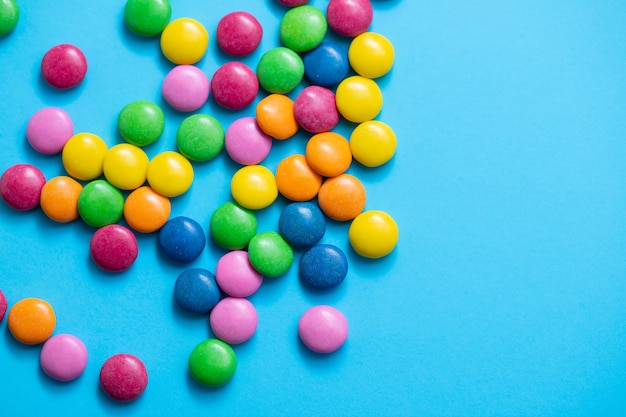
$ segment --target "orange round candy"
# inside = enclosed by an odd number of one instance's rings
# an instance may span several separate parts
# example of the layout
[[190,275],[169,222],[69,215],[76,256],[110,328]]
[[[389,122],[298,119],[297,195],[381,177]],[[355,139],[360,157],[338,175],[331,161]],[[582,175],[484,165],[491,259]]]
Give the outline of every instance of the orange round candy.
[[40,198],[40,205],[45,214],[52,220],[63,223],[72,221],[79,217],[78,208],[78,199],[83,187],[80,183],[68,176],[57,176],[47,181],[42,188]]
[[345,173],[332,178],[328,178],[321,186],[318,195],[318,203],[322,211],[330,218],[339,221],[344,221],[353,219],[362,212],[365,206],[366,198],[366,192],[364,187],[360,180],[352,175]]
[[276,171],[276,181],[279,192],[286,198],[293,201],[306,201],[310,200],[316,196],[322,183],[322,176],[310,167],[305,156],[300,154],[294,154],[283,159],[278,165]]
[[43,300],[36,298],[26,298],[15,303],[8,313],[8,327],[15,339],[22,343],[32,345],[38,344],[47,340],[52,334],[56,325],[56,317],[53,309],[49,303]]
[[161,228],[167,221],[171,212],[171,203],[169,198],[158,193],[149,186],[142,186],[129,194],[124,204],[124,217],[129,226],[137,232],[146,233],[151,233]]
[[271,94],[258,102],[256,109],[256,116],[257,122],[262,131],[275,139],[282,140],[289,138],[296,134],[299,126],[296,120],[294,112],[294,102],[287,96],[280,94]]
[[352,154],[348,140],[336,132],[328,132],[318,133],[310,138],[306,146],[306,157],[307,161],[312,168],[321,175],[325,177],[334,177],[345,172],[349,167],[352,161]]

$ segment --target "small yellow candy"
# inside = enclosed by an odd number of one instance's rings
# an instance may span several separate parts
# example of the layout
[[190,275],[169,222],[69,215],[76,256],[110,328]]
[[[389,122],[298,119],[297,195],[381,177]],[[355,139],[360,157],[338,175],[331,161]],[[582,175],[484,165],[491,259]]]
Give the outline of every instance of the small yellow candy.
[[146,180],[146,174],[149,161],[148,157],[142,149],[134,145],[122,143],[110,148],[105,155],[103,165],[103,171],[107,181],[119,189],[124,190],[132,190],[136,189],[144,184]]
[[83,132],[74,135],[65,143],[62,153],[62,161],[65,169],[69,175],[79,180],[89,181],[101,176],[103,172],[103,161],[108,148],[105,142],[97,135]]
[[355,37],[349,46],[348,55],[350,66],[360,75],[369,78],[377,78],[383,76],[391,70],[394,62],[394,48],[390,41],[384,36],[380,34],[372,32],[365,32]]
[[253,210],[261,209],[269,206],[275,201],[278,195],[278,190],[274,174],[266,167],[259,165],[249,165],[241,168],[234,174],[231,180],[231,193],[235,201],[242,207]]
[[336,90],[336,101],[337,109],[344,118],[351,122],[358,123],[374,119],[378,114],[382,108],[383,102],[382,92],[376,82],[368,78],[359,75],[346,78],[339,84]]
[[355,160],[368,167],[376,167],[385,163],[391,159],[395,153],[397,142],[396,136],[394,132],[387,124],[374,120],[360,123],[352,132],[349,143],[352,154]]
[[358,215],[352,222],[349,228],[348,233],[349,240],[353,248],[359,255],[369,258],[380,258],[390,253],[395,247],[398,241],[398,226],[392,217],[385,212],[377,210],[369,210]]
[[147,180],[150,186],[157,192],[167,197],[175,197],[184,193],[191,187],[194,177],[194,173],[192,165],[185,157],[178,153],[173,151],[166,151],[157,155],[148,163],[147,172]]
[[169,23],[162,32],[160,41],[161,49],[167,59],[176,64],[193,64],[199,61],[205,55],[208,44],[208,33],[203,25],[195,19],[189,18],[179,18]]

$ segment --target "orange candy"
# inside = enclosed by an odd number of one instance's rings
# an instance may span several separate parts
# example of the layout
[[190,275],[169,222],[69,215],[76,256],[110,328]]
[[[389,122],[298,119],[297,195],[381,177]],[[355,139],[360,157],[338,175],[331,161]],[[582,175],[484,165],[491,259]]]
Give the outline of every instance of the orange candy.
[[41,191],[40,200],[40,205],[45,214],[51,219],[58,222],[69,222],[75,220],[79,215],[77,206],[79,196],[83,188],[81,184],[72,178],[67,176],[59,176],[50,179],[44,185]]
[[328,178],[321,186],[318,195],[318,203],[322,211],[329,217],[338,221],[344,221],[353,219],[362,212],[365,206],[366,198],[366,192],[362,183],[356,177],[345,173],[332,178]]
[[278,165],[276,171],[276,181],[279,192],[286,198],[293,201],[306,201],[310,200],[316,196],[322,184],[322,176],[313,170],[308,163],[306,157],[300,154],[294,154],[283,159]]
[[56,317],[54,311],[49,303],[43,300],[36,298],[26,298],[15,303],[8,313],[8,327],[15,339],[22,343],[32,345],[38,344],[47,340],[52,334],[56,325]]
[[329,132],[318,133],[310,138],[306,146],[306,157],[309,164],[313,169],[321,175],[327,177],[334,177],[345,172],[352,162],[352,155],[349,143],[346,138],[337,133]]
[[124,205],[124,217],[129,226],[137,232],[146,233],[151,233],[161,228],[167,221],[171,212],[171,206],[170,199],[156,192],[149,186],[142,186],[129,194]]
[[268,135],[276,139],[283,140],[295,135],[298,129],[298,125],[294,113],[294,102],[288,97],[281,94],[271,94],[258,102],[256,109],[256,116],[257,122],[262,131]]

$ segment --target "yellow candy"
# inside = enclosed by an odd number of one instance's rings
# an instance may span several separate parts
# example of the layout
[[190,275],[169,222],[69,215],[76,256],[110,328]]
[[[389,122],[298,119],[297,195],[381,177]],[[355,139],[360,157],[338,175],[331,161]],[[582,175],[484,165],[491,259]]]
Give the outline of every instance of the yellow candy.
[[398,226],[392,217],[385,212],[376,210],[369,210],[358,215],[352,222],[348,231],[349,240],[353,248],[359,255],[369,258],[380,258],[390,253],[395,247],[398,241]]
[[194,176],[193,168],[190,162],[183,156],[177,152],[167,151],[157,155],[148,163],[147,172],[147,180],[150,186],[158,193],[167,197],[176,197],[186,192],[191,186]]
[[394,49],[392,44],[387,38],[380,34],[372,32],[365,32],[354,38],[351,43],[348,52],[349,63],[354,70],[360,75],[369,78],[377,78],[382,76],[391,70],[394,62]]
[[103,172],[103,161],[108,148],[105,142],[97,135],[83,132],[73,135],[66,143],[62,152],[62,161],[65,169],[69,175],[79,180],[89,181],[101,176]]
[[337,108],[342,116],[346,119],[355,123],[359,123],[370,120],[376,117],[382,108],[383,100],[382,93],[376,82],[370,79],[358,75],[346,78],[339,84],[336,90],[336,102]]
[[107,181],[116,187],[122,190],[133,190],[143,185],[146,180],[146,174],[149,161],[148,157],[144,151],[135,145],[129,144],[118,144],[107,151],[103,164],[103,171]]
[[189,18],[179,18],[169,23],[162,32],[160,41],[161,49],[167,59],[176,64],[193,64],[199,61],[205,55],[208,44],[208,33],[203,25],[195,19]]
[[352,154],[355,160],[368,167],[376,167],[385,163],[391,159],[395,153],[397,141],[394,131],[386,124],[379,121],[374,120],[361,123],[352,132],[349,142]]
[[278,191],[275,176],[268,168],[260,165],[248,165],[238,170],[233,176],[231,180],[231,193],[235,201],[244,208],[255,210],[264,208],[272,204],[276,199],[278,195]]

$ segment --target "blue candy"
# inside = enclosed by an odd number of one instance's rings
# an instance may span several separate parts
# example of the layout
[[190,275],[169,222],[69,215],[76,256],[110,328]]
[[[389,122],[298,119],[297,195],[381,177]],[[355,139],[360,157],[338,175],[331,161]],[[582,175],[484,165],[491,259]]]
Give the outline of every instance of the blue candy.
[[158,236],[158,244],[163,253],[170,258],[180,262],[187,263],[192,261],[200,255],[205,245],[206,241],[205,233],[199,223],[192,219],[182,216],[170,219],[160,230]]
[[326,87],[329,87],[337,84],[345,78],[348,73],[350,66],[347,51],[338,44],[330,41],[324,41],[316,48],[304,55],[303,60],[306,78],[313,84]]
[[281,213],[278,226],[279,232],[285,240],[293,247],[307,247],[312,245],[319,241],[324,235],[326,226],[325,217],[317,205],[310,202],[294,202],[286,206]]
[[338,285],[343,281],[347,274],[348,268],[348,262],[346,256],[338,247],[328,244],[318,244],[307,250],[301,257],[299,271],[300,277],[304,283],[313,288],[321,290],[332,288]]
[[177,278],[174,289],[174,297],[177,304],[183,309],[194,313],[203,314],[207,313],[220,301],[220,290],[216,282],[215,276],[207,270],[200,268],[192,268],[184,271]]

